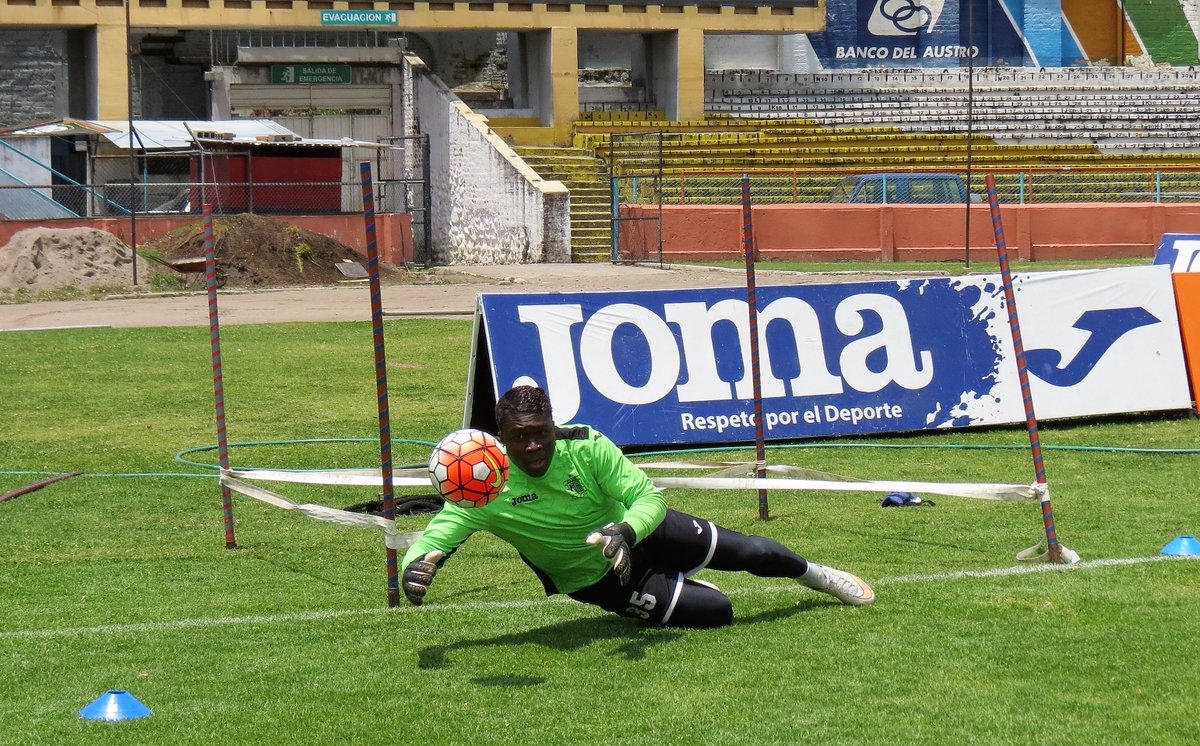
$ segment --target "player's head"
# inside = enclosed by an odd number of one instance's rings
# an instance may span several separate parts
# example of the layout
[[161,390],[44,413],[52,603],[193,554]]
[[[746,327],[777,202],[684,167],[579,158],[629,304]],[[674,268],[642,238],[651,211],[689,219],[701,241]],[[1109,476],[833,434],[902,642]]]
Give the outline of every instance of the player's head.
[[549,468],[554,452],[555,428],[553,421],[550,401],[543,389],[531,386],[516,386],[500,397],[495,408],[495,416],[500,440],[505,446],[511,463],[530,476],[537,477],[543,476]]

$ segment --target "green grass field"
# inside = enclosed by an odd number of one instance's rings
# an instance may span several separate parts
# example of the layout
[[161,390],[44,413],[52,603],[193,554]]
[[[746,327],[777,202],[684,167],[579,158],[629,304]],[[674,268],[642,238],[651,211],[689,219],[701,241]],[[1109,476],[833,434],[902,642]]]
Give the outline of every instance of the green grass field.
[[[1073,568],[1018,565],[1013,556],[1043,535],[1039,505],[936,498],[936,507],[882,510],[877,494],[771,493],[771,520],[759,522],[753,493],[669,491],[669,503],[736,529],[775,537],[815,560],[855,571],[876,585],[877,604],[855,610],[785,582],[707,572],[734,599],[736,624],[716,631],[649,629],[560,598],[547,599],[510,547],[486,535],[473,538],[441,571],[425,606],[387,610],[382,533],[327,524],[235,496],[238,549],[224,549],[219,490],[211,468],[178,462],[176,453],[215,442],[208,329],[199,327],[3,333],[5,416],[0,422],[0,493],[62,471],[85,473],[0,504],[0,744],[634,743],[645,744],[923,743],[1186,744],[1199,740],[1196,641],[1200,628],[1200,561],[1163,559],[1158,550],[1176,535],[1200,532],[1196,453],[1115,452],[1105,447],[1197,448],[1200,422],[1175,414],[1043,426],[1047,468],[1061,541],[1084,558]],[[378,464],[372,337],[366,323],[227,326],[222,334],[229,439],[233,465],[278,468],[370,467]],[[1023,428],[1002,428],[888,439],[770,449],[768,459],[866,479],[1030,482],[1033,474]],[[391,412],[398,465],[424,461],[429,443],[460,424],[471,326],[465,321],[399,320],[387,322]],[[154,711],[149,718],[109,723],[80,719],[78,710],[109,689],[128,690]],[[293,500],[340,507],[375,497],[372,490],[274,485]],[[752,458],[749,450],[694,455],[713,459]],[[400,517],[399,530],[419,529],[423,516]],[[187,457],[211,466],[217,454],[205,449]]]

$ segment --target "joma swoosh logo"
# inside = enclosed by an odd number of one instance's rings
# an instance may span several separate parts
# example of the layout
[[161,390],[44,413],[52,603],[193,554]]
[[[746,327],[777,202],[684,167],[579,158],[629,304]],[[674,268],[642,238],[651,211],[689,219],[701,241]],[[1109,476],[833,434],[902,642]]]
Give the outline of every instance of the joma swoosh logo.
[[1068,387],[1080,383],[1115,343],[1127,333],[1142,326],[1158,323],[1159,319],[1141,307],[1094,309],[1083,312],[1072,326],[1089,333],[1089,337],[1070,361],[1064,361],[1061,351],[1050,349],[1030,349],[1025,354],[1030,372],[1050,384],[1059,387]]

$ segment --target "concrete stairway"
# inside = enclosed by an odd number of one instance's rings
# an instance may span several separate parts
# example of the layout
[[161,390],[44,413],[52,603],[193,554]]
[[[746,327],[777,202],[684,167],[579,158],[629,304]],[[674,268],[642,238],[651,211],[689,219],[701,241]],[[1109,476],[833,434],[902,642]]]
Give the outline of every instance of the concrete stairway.
[[518,146],[513,149],[544,179],[561,181],[570,191],[571,211],[571,255],[574,262],[608,261],[611,254],[611,208],[607,165],[586,149],[568,147]]

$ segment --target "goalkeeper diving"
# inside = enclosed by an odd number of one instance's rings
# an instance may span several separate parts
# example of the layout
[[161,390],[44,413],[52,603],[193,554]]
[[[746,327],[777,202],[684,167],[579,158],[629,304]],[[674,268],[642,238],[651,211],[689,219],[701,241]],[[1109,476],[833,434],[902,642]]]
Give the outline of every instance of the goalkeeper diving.
[[415,605],[422,604],[440,566],[474,533],[486,530],[512,545],[542,582],[547,595],[566,594],[572,599],[657,625],[697,628],[727,626],[733,619],[731,600],[711,584],[690,577],[702,569],[748,572],[755,576],[794,579],[802,586],[828,594],[849,605],[868,605],[876,598],[869,585],[853,574],[811,562],[771,538],[738,533],[705,519],[670,509],[652,481],[607,437],[585,425],[555,426],[549,399],[540,387],[516,386],[500,397],[495,408],[498,436],[508,452],[511,470],[499,496],[485,506],[466,508],[447,502],[404,556],[402,585],[406,598]]

